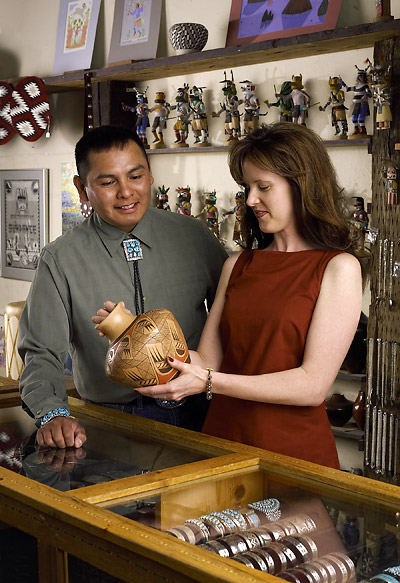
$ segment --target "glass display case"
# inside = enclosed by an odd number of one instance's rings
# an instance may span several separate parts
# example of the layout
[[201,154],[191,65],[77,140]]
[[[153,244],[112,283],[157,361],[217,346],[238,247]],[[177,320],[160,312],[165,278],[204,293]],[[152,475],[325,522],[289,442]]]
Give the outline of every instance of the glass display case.
[[83,448],[89,461],[88,473],[84,476],[84,460],[69,460],[62,471],[70,475],[69,488],[48,487],[49,481],[29,478],[29,471],[48,474],[52,464],[31,444],[32,451],[21,460],[22,470],[11,471],[0,468],[0,519],[7,525],[19,528],[38,539],[40,581],[71,582],[79,581],[86,569],[96,567],[109,581],[182,582],[251,582],[283,579],[292,583],[339,583],[369,581],[373,583],[395,583],[400,580],[400,513],[400,492],[398,487],[250,447],[154,422],[70,399],[73,413],[87,429],[88,441]]

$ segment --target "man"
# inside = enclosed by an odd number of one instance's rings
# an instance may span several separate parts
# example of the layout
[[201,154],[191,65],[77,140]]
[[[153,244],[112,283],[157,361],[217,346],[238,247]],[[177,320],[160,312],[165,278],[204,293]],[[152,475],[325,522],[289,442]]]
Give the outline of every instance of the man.
[[[189,348],[196,348],[206,317],[206,301],[208,309],[213,301],[221,269],[227,255],[217,240],[202,223],[191,218],[150,208],[150,190],[154,180],[143,144],[136,134],[122,127],[102,126],[89,131],[77,143],[75,153],[78,175],[73,179],[83,205],[91,205],[93,213],[82,223],[44,248],[20,321],[19,336],[19,351],[25,364],[20,381],[20,390],[24,409],[38,421],[38,444],[53,447],[80,447],[86,439],[84,429],[69,414],[63,371],[67,353],[71,354],[76,387],[82,398],[146,417],[196,430],[201,429],[206,411],[204,394],[199,401],[191,397],[178,407],[164,408],[152,399],[135,395],[131,387],[113,382],[106,377],[104,369],[108,341],[99,336],[92,323],[92,316],[106,299],[122,300],[133,313],[164,307],[172,311],[182,328]],[[137,245],[143,256],[139,261],[130,261],[124,251],[132,244]]]

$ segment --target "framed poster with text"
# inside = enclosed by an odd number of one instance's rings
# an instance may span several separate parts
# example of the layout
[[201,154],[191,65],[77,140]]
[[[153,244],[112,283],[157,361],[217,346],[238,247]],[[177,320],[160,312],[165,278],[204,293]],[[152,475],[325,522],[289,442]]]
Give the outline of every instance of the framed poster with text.
[[2,204],[0,218],[1,254],[1,273],[2,277],[29,281],[33,280],[41,251],[46,242],[47,234],[47,183],[48,169],[34,169],[32,170],[0,170],[0,191]]

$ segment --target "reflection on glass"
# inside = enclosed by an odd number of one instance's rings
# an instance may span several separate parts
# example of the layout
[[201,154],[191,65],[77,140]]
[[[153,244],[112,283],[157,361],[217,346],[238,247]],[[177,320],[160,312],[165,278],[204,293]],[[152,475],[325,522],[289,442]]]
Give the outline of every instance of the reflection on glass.
[[[0,464],[4,467],[22,474],[34,480],[48,485],[58,490],[65,491],[167,468],[199,460],[205,458],[194,452],[135,436],[119,434],[117,428],[111,431],[110,426],[106,428],[85,419],[79,419],[80,424],[86,429],[87,441],[80,449],[70,448],[63,449],[49,448],[40,448],[36,443],[36,427],[25,413],[20,412],[23,417],[14,414],[6,415],[3,409],[0,413]],[[26,423],[24,417],[32,423]]]

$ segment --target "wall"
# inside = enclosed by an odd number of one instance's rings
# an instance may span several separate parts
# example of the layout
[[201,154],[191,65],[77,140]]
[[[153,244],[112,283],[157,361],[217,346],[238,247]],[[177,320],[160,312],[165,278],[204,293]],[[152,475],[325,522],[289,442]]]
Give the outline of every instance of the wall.
[[[61,235],[61,163],[73,162],[73,148],[82,133],[83,111],[83,92],[68,92],[49,96],[54,125],[50,139],[42,138],[36,142],[30,143],[17,136],[0,148],[0,169],[46,168],[50,169],[49,200],[49,241]],[[58,3],[53,0],[37,0],[30,2],[23,0],[0,0],[0,9],[3,16],[0,28],[0,80],[29,75],[42,77],[52,75],[58,15]],[[279,87],[281,82],[295,74],[302,73],[306,90],[311,94],[313,102],[325,103],[329,94],[328,75],[340,74],[351,85],[355,79],[354,65],[362,66],[367,57],[372,59],[372,49],[357,51],[310,57],[233,69],[236,82],[249,78],[257,85],[257,94],[260,100],[274,100],[274,83]],[[193,214],[202,208],[201,196],[204,191],[216,189],[220,213],[231,208],[237,188],[226,167],[226,153],[202,153],[182,155],[156,155],[151,158],[156,187],[162,184],[170,187],[171,207],[175,205],[175,187],[188,185],[192,186]],[[209,29],[209,40],[205,49],[224,47],[230,4],[227,0],[167,0],[163,6],[158,56],[175,54],[167,39],[167,30],[173,23],[186,21],[201,22]],[[369,200],[371,195],[371,158],[366,149],[354,146],[350,148],[331,148],[330,153],[347,196],[362,196]],[[205,86],[205,100],[209,111],[216,110],[221,100],[220,81],[224,78],[222,71],[148,82],[148,96],[151,104],[156,90],[165,90],[169,101],[173,104],[176,90],[183,82]],[[92,66],[96,68],[106,65],[112,27],[114,0],[105,0],[101,7]],[[344,0],[337,27],[360,24],[373,21],[375,4],[373,0]],[[8,302],[26,299],[30,283],[0,277],[0,313]],[[315,106],[310,113],[308,125],[327,140],[333,135],[328,111],[322,114]],[[223,119],[209,119],[212,144],[223,144]],[[222,235],[230,239],[233,226],[233,216],[222,226]],[[263,120],[270,122],[279,118],[276,108],[272,108]],[[165,136],[167,144],[173,142],[172,121]],[[400,18],[400,7],[397,2],[391,11],[395,18]],[[369,119],[367,129],[372,130],[372,123]]]

